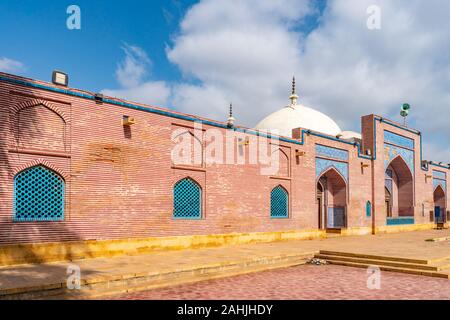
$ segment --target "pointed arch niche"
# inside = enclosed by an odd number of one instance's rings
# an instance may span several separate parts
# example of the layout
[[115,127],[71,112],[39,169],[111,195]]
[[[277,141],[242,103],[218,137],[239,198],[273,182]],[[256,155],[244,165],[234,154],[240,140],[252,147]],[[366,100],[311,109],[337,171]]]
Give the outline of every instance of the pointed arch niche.
[[195,134],[194,130],[190,128],[185,128],[181,127],[174,130],[172,134],[172,142],[174,143],[171,154],[172,160],[173,165],[184,166],[203,167],[204,163],[203,156],[204,150],[202,140],[201,141],[203,133],[201,130],[199,134]]
[[336,168],[331,167],[320,175],[316,184],[317,188],[318,220],[318,228],[323,229],[343,228],[347,227],[347,184],[346,180],[340,172]]
[[447,208],[446,194],[447,192],[447,176],[446,172],[435,170],[433,170],[433,190],[434,212],[434,219],[436,223],[445,223],[449,218],[446,210]]
[[12,110],[13,121],[11,121],[12,127],[14,134],[14,147],[25,149],[32,149],[58,151],[66,152],[70,149],[68,145],[70,140],[68,136],[70,123],[68,116],[52,103],[39,99],[35,99],[16,105]]
[[399,155],[392,160],[388,165],[385,172],[385,205],[386,215],[388,219],[395,219],[403,217],[414,217],[414,184],[413,175],[408,165],[402,156]]
[[347,214],[348,183],[349,177],[348,161],[349,157],[347,150],[337,148],[320,144],[316,144],[315,149],[316,158],[315,162],[316,168],[316,199],[318,218],[318,229],[325,229],[346,228],[348,223]]

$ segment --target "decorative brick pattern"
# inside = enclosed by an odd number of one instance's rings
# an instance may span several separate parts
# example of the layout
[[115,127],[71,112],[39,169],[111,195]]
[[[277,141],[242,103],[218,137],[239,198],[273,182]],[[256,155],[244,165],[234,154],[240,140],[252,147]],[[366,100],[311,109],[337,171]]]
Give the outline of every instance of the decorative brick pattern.
[[446,173],[441,171],[435,170],[433,170],[433,177],[439,179],[446,180]]
[[34,167],[35,166],[42,165],[49,168],[54,171],[60,175],[66,180],[70,179],[70,177],[68,173],[63,170],[62,170],[56,165],[45,159],[39,158],[36,159],[28,162],[27,162],[22,165],[15,167],[11,172],[11,177],[15,176],[20,172],[28,168]]
[[329,158],[334,159],[346,161],[348,160],[348,151],[340,149],[330,147],[322,145],[316,145],[316,156],[320,156]]
[[433,170],[433,187],[434,191],[438,186],[441,186],[444,193],[446,193],[447,187],[446,177],[446,173],[441,171],[435,170]]
[[398,146],[410,149],[414,149],[414,140],[392,132],[385,130],[384,133],[384,142],[387,143],[394,144]]
[[445,279],[382,271],[381,276],[381,285],[379,290],[369,289],[367,285],[368,279],[367,268],[355,268],[333,265],[303,265],[293,267],[273,270],[193,283],[139,292],[120,294],[108,297],[108,299],[117,300],[227,300],[363,300],[448,300],[450,295],[450,281]]
[[433,189],[435,189],[439,186],[441,186],[444,191],[447,190],[446,183],[446,181],[444,180],[434,178],[433,181]]
[[325,159],[317,158],[316,161],[316,178],[319,178],[320,176],[331,168],[335,168],[345,179],[347,182],[348,180],[348,164],[343,162],[341,162]]
[[393,160],[397,157],[399,156],[403,158],[403,159],[407,164],[411,171],[412,172],[414,172],[414,152],[410,150],[402,148],[388,144],[385,144],[384,147],[385,152],[384,154],[384,158],[385,168],[387,168],[392,161]]
[[61,117],[66,123],[70,123],[70,117],[67,116],[65,112],[61,110],[56,106],[52,103],[42,99],[32,99],[18,104],[12,107],[10,110],[12,114],[16,114],[23,109],[36,106],[42,105],[53,111]]

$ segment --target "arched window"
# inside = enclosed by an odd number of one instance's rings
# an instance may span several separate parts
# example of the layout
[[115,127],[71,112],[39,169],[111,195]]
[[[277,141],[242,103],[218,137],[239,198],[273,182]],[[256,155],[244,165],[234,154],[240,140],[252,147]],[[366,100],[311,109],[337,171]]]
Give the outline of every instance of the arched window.
[[372,205],[370,201],[367,201],[366,206],[366,217],[369,217],[367,218],[371,217],[372,209]]
[[64,219],[64,180],[55,172],[43,166],[38,165],[24,170],[18,173],[14,179],[14,221],[60,221]]
[[173,216],[174,218],[189,219],[201,219],[202,215],[202,191],[199,185],[193,180],[189,178],[184,178],[176,183],[174,187],[173,193],[174,199],[174,207]]
[[288,218],[289,214],[288,213],[288,192],[280,185],[276,187],[271,191],[271,218]]

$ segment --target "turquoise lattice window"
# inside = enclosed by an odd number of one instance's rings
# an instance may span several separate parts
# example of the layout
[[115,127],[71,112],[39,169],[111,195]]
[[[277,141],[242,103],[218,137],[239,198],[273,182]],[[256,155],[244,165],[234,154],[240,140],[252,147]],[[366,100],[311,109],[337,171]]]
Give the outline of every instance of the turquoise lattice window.
[[43,166],[34,166],[18,173],[14,179],[14,221],[60,221],[64,219],[64,180],[55,172]]
[[271,217],[274,218],[288,218],[288,192],[281,186],[276,186],[271,192]]
[[173,190],[174,194],[174,209],[173,214],[174,218],[183,219],[201,219],[202,215],[202,191],[199,185],[193,180],[189,178],[184,178],[176,183]]

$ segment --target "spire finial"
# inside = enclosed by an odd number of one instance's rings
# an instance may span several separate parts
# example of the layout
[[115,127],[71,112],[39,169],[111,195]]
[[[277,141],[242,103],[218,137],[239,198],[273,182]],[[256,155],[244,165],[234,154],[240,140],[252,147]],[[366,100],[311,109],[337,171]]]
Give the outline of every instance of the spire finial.
[[295,81],[295,76],[293,76],[292,83],[292,92],[290,97],[289,97],[291,101],[291,106],[296,106],[297,104],[298,95],[296,94]]
[[235,118],[233,116],[232,103],[230,103],[229,110],[229,116],[227,120],[227,124],[228,128],[232,128],[234,126]]
[[296,94],[295,93],[295,76],[293,76],[292,83],[292,95]]

